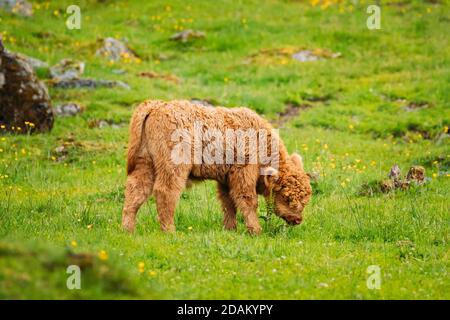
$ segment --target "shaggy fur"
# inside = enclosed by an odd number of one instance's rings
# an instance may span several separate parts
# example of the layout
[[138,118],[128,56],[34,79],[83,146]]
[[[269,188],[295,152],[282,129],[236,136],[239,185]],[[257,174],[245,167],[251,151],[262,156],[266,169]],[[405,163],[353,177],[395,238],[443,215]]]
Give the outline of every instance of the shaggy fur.
[[[188,101],[146,101],[138,106],[131,119],[127,168],[127,179],[122,224],[125,230],[134,231],[136,215],[139,208],[152,194],[155,198],[160,226],[163,231],[175,231],[174,215],[177,202],[183,190],[190,180],[214,179],[218,183],[218,197],[222,204],[224,216],[224,228],[229,229],[236,229],[236,213],[238,209],[243,215],[249,233],[257,234],[261,232],[257,214],[257,194],[262,194],[268,199],[273,199],[275,213],[290,224],[299,224],[302,220],[302,212],[311,197],[311,190],[309,178],[304,171],[300,155],[294,154],[289,156],[283,144],[279,139],[279,158],[278,170],[259,164],[184,164],[175,164],[171,159],[171,153],[176,143],[171,141],[171,136],[175,129],[185,129],[193,134],[194,121],[201,121],[205,129],[215,128],[224,134],[226,129],[254,130],[265,129],[271,135],[278,139],[270,124],[251,110],[244,108],[207,107],[192,104]],[[261,170],[265,170],[272,175],[261,175]]]

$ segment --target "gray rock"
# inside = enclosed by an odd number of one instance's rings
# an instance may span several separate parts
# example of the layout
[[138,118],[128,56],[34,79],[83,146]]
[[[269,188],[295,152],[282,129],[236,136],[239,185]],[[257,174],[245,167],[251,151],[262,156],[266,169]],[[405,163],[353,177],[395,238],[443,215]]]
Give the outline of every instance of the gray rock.
[[26,133],[29,131],[44,132],[52,129],[54,121],[54,116],[49,95],[46,87],[43,82],[39,81],[31,66],[17,54],[7,51],[0,39],[0,84],[0,124],[5,124],[8,130],[12,130],[12,127],[18,127],[23,128],[15,133]]
[[319,49],[317,50],[302,50],[292,55],[292,58],[300,62],[307,62],[323,60],[328,59],[332,59],[337,58],[341,56],[340,52],[335,53],[328,50]]
[[100,120],[98,123],[98,128],[104,128],[109,126],[109,123],[108,122],[104,120]]
[[292,55],[292,58],[298,61],[303,62],[308,62],[312,61],[323,60],[323,59],[313,54],[314,53],[310,50],[303,50],[301,51],[296,53]]
[[32,4],[25,0],[0,0],[0,9],[2,9],[8,12],[22,16],[27,17],[29,17],[33,15],[33,11]]
[[61,155],[62,154],[67,154],[67,148],[66,150],[65,146],[59,146],[54,149],[54,153]]
[[62,59],[59,63],[55,65],[50,68],[50,75],[53,79],[53,80],[57,82],[79,79],[84,72],[85,66],[84,62],[75,61],[71,59]]
[[124,124],[125,123],[117,123],[111,120],[97,119],[93,119],[88,122],[88,127],[91,128],[101,128],[99,129],[108,128],[117,129],[121,128]]
[[67,116],[74,116],[82,112],[83,110],[83,108],[79,105],[75,103],[66,103],[68,104],[58,105],[54,108],[54,110],[56,115],[64,117]]
[[429,104],[425,102],[407,102],[407,104],[402,106],[401,108],[405,111],[408,112],[412,112],[428,108],[429,106]]
[[26,61],[34,70],[36,70],[40,68],[47,68],[50,66],[45,62],[36,58],[32,57],[20,53],[16,54],[22,59]]
[[130,86],[126,83],[122,81],[110,80],[106,80],[84,79],[74,79],[70,80],[57,81],[53,83],[53,87],[65,89],[84,88],[92,89],[101,88],[111,88],[116,87],[125,89],[129,90]]
[[396,180],[400,179],[401,175],[401,171],[398,165],[396,163],[390,170],[389,174],[388,175],[392,180]]
[[450,138],[450,134],[445,132],[440,133],[436,139],[436,145],[440,145]]
[[118,61],[122,59],[136,59],[136,54],[125,45],[124,43],[117,39],[108,37],[103,40],[103,46],[97,50],[96,55],[101,56],[113,61]]
[[417,165],[410,167],[410,168],[407,174],[407,178],[406,178],[408,181],[412,181],[418,184],[422,184],[425,183],[425,177],[426,179],[425,172],[425,168],[422,166],[418,166]]
[[123,69],[114,69],[113,68],[112,73],[120,75],[128,73],[127,72],[127,71]]
[[130,89],[129,85],[121,81],[109,80],[99,80],[87,78],[81,78],[81,76],[84,72],[85,65],[84,62],[75,61],[71,59],[64,59],[54,66],[50,67],[50,74],[52,78],[51,84],[52,82],[53,87],[65,89],[82,88],[88,88],[92,89],[104,87],[109,88],[117,87],[126,89]]
[[193,29],[188,29],[183,31],[182,31],[175,34],[170,37],[170,40],[183,42],[184,43],[191,40],[199,38],[203,38],[207,35],[203,32],[201,31],[191,30]]

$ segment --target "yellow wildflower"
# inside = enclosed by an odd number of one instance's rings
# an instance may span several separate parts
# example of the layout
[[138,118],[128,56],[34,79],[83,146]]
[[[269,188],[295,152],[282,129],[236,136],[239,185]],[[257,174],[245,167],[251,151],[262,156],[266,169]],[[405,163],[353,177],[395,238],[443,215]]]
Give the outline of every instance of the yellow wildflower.
[[105,250],[101,250],[98,254],[98,258],[103,261],[109,260],[108,259],[108,255],[106,251]]
[[143,262],[139,262],[138,265],[138,269],[140,273],[144,273],[145,269],[145,263]]

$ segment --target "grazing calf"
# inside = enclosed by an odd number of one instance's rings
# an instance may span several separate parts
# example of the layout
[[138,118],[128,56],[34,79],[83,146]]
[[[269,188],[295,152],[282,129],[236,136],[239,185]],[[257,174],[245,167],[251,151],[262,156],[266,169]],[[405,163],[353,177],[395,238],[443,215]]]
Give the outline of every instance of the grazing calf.
[[122,221],[123,228],[131,232],[135,230],[135,222],[138,209],[152,194],[155,198],[159,221],[162,231],[175,231],[174,215],[178,199],[189,180],[199,180],[212,179],[217,181],[218,195],[223,207],[225,229],[236,229],[236,210],[243,214],[248,231],[253,234],[261,233],[257,212],[257,195],[261,194],[273,204],[275,213],[289,224],[294,225],[301,223],[303,209],[310,200],[311,192],[309,178],[303,169],[301,157],[296,154],[289,155],[281,140],[268,122],[247,108],[229,108],[200,106],[187,101],[146,101],[138,106],[131,119],[127,165],[127,179]]

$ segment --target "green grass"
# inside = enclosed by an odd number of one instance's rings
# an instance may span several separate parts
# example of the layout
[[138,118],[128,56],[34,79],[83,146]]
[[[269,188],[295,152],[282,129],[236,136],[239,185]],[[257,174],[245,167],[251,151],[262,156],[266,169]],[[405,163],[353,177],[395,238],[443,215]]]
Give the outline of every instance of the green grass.
[[[0,33],[6,31],[5,44],[9,49],[42,59],[52,64],[70,56],[86,62],[86,77],[127,81],[133,89],[49,90],[54,104],[75,101],[87,107],[85,112],[73,118],[58,118],[52,133],[28,136],[5,134],[0,136],[0,298],[98,298],[251,299],[450,299],[449,269],[450,265],[449,147],[448,136],[443,133],[450,124],[449,47],[448,35],[450,6],[447,0],[434,4],[423,1],[396,1],[404,4],[382,6],[382,30],[371,31],[366,28],[366,5],[332,6],[324,10],[310,5],[308,1],[197,1],[173,1],[80,2],[83,16],[82,30],[66,30],[64,12],[70,1],[57,1],[46,6],[44,2],[29,20],[0,12]],[[141,208],[135,235],[123,233],[120,227],[125,171],[126,125],[120,128],[89,129],[89,120],[101,119],[128,122],[135,104],[147,98],[175,99],[210,98],[225,106],[245,105],[273,120],[285,107],[286,100],[313,105],[279,131],[289,150],[301,152],[307,170],[321,173],[311,202],[306,209],[304,223],[296,228],[285,227],[277,218],[261,219],[264,232],[259,238],[247,235],[241,218],[237,232],[223,232],[221,211],[212,181],[198,185],[184,193],[177,209],[175,234],[160,233],[153,199]],[[396,163],[406,172],[410,165],[424,165],[431,180],[423,186],[369,197],[359,195],[362,184],[384,179],[391,166]],[[326,48],[343,55],[337,59],[306,63],[262,58],[250,64],[244,62],[262,49]],[[111,64],[94,54],[100,37],[123,37],[142,58],[142,64]],[[107,252],[108,260],[94,259],[94,264],[82,272],[82,290],[67,290],[66,285],[69,252],[97,254],[101,249]],[[183,46],[168,40],[176,25],[206,31],[207,37]],[[175,74],[183,80],[181,84],[137,77],[140,71],[152,71]],[[381,266],[381,290],[368,290],[366,269],[371,265]],[[67,159],[61,162],[52,160],[53,150],[71,136],[79,143],[70,147]],[[414,102],[426,102],[430,107],[410,112],[403,110],[399,98]],[[325,97],[327,101],[309,102],[310,97]],[[125,69],[127,74],[113,74],[112,69]],[[261,200],[260,215],[266,216],[265,207]],[[142,274],[137,266],[141,261],[145,266]]]

